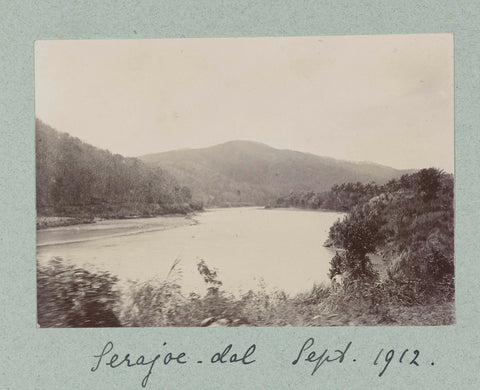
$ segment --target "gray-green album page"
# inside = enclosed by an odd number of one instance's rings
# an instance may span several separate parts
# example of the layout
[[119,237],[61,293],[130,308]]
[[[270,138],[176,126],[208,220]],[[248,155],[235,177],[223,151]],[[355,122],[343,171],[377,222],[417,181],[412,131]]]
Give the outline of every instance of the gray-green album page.
[[1,276],[0,389],[239,389],[477,389],[480,385],[478,222],[480,94],[480,2],[472,0],[445,1],[258,1],[204,0],[76,1],[0,1],[0,230]]

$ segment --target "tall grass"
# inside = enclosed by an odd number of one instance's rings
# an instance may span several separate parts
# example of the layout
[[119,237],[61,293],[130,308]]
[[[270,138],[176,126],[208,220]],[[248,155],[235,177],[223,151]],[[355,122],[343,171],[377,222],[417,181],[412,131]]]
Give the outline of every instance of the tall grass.
[[[438,299],[420,291],[421,283],[417,286],[410,280],[405,284],[401,280],[367,281],[347,281],[342,285],[335,288],[325,285],[318,285],[307,292],[291,296],[280,290],[270,291],[262,284],[256,291],[251,290],[237,297],[223,290],[216,270],[209,268],[205,262],[201,261],[198,268],[206,283],[207,291],[203,296],[196,293],[184,294],[181,287],[182,277],[181,261],[176,260],[165,279],[153,279],[142,283],[130,281],[126,287],[120,288],[116,277],[105,272],[96,273],[66,264],[57,257],[46,265],[37,264],[38,298],[38,322],[41,327],[83,327],[106,326],[146,327],[199,326],[205,325],[222,326],[325,326],[348,325],[439,325],[454,323],[453,301]],[[453,286],[445,284],[441,287],[453,297]]]

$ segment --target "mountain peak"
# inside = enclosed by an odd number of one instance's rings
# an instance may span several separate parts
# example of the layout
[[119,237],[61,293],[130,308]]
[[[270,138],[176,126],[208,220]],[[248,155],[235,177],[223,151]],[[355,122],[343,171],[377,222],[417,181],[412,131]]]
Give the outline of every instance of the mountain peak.
[[257,141],[247,140],[231,140],[233,141],[229,141],[212,146],[209,148],[233,148],[244,149],[248,148],[261,149],[266,149],[270,150],[274,149],[274,148],[266,144]]
[[269,147],[271,147],[263,143],[256,141],[251,140],[237,139],[239,140],[235,140],[227,141],[217,145],[217,146],[222,145],[261,145]]

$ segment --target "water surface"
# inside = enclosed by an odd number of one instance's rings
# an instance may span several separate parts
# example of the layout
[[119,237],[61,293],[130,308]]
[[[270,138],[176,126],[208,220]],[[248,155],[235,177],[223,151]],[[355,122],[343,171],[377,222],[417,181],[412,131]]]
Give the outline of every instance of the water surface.
[[41,264],[53,257],[60,257],[76,265],[108,271],[124,280],[146,281],[155,278],[165,278],[176,259],[180,260],[178,268],[173,276],[180,280],[185,292],[204,290],[205,285],[197,270],[198,261],[203,259],[209,267],[216,268],[224,289],[235,294],[259,288],[263,285],[268,289],[279,288],[290,294],[307,290],[317,283],[328,282],[329,261],[335,253],[322,245],[326,239],[330,227],[342,214],[329,212],[289,209],[232,208],[208,210],[198,214],[191,219],[183,217],[161,217],[157,218],[99,222],[95,224],[63,227],[42,230],[37,233],[37,258]]

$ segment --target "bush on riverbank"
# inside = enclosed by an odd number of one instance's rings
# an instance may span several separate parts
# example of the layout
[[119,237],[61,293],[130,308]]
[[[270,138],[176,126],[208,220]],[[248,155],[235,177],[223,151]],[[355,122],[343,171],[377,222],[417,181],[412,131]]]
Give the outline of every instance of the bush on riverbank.
[[[332,265],[331,274],[347,272],[355,280],[359,276],[355,275],[356,267],[371,266],[370,262],[365,260],[364,252],[373,252],[378,251],[389,265],[387,277],[381,282],[390,289],[398,290],[400,296],[415,295],[412,299],[426,303],[434,296],[441,300],[453,299],[454,281],[454,224],[453,177],[433,168],[429,168],[410,175],[404,175],[398,180],[393,180],[381,188],[383,192],[379,195],[354,206],[343,220],[337,222],[330,228],[329,241],[333,246],[344,248],[347,252],[340,254]],[[355,260],[348,262],[349,257]],[[359,247],[363,252],[359,253]]]
[[238,298],[222,290],[218,275],[204,263],[200,263],[199,270],[206,283],[207,293],[202,296],[194,293],[185,296],[181,290],[181,269],[178,261],[173,265],[168,277],[163,280],[152,280],[146,283],[130,282],[127,289],[119,289],[116,277],[104,272],[90,272],[80,268],[66,265],[61,259],[54,259],[47,265],[37,265],[37,294],[38,322],[41,327],[85,327],[108,326],[148,327],[184,326],[296,326],[379,325],[445,325],[454,323],[454,310],[452,300],[440,300],[434,297],[420,303],[414,285],[395,285],[384,282],[351,282],[336,288],[323,285],[314,287],[310,292],[289,296],[281,291],[268,291],[262,284],[257,291],[249,291]]

